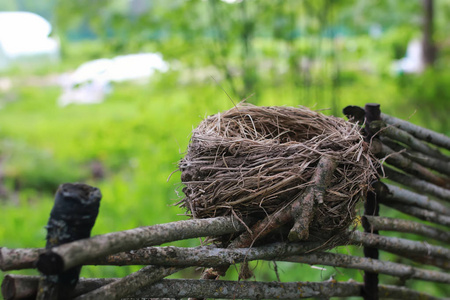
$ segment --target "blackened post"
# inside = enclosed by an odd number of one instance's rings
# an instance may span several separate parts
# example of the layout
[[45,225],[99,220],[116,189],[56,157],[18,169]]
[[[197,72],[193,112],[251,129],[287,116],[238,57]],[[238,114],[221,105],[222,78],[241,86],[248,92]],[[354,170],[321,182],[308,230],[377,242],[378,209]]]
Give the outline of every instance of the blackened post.
[[[378,274],[373,272],[365,271],[364,276],[364,285],[362,291],[363,300],[375,300],[379,299],[378,288]],[[365,129],[366,137],[365,135],[366,142],[370,143],[376,133],[371,131],[369,124],[373,121],[380,120],[381,116],[380,105],[375,103],[368,103],[365,107]],[[377,200],[377,196],[375,192],[369,190],[364,206],[365,211],[364,214],[368,216],[379,216],[379,204]],[[369,258],[378,259],[379,255],[378,248],[364,247],[364,255]],[[362,225],[366,233],[378,234],[378,231],[373,229],[367,219],[363,216],[362,221]]]
[[[98,214],[101,197],[101,193],[99,189],[85,184],[75,183],[76,184],[66,183],[61,185],[56,192],[54,206],[53,206],[47,226],[46,248],[50,249],[55,246],[90,237],[91,230],[95,223]],[[45,275],[40,283],[38,299],[58,299],[65,298],[75,287],[78,282],[81,266],[78,266],[56,275]],[[59,262],[49,262],[50,266],[38,266],[38,268],[52,268],[51,264]],[[42,262],[38,261],[38,265]]]

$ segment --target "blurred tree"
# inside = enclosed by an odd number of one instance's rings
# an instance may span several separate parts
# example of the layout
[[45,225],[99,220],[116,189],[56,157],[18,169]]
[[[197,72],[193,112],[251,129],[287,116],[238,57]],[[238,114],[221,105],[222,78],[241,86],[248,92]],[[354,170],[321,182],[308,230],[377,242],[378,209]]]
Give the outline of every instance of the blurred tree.
[[[195,74],[213,66],[219,76],[215,78],[233,98],[244,99],[256,92],[256,96],[249,100],[257,102],[258,92],[267,86],[290,85],[292,90],[298,93],[299,102],[305,105],[331,105],[333,114],[340,112],[339,93],[343,73],[347,74],[345,63],[349,65],[361,61],[372,65],[364,70],[374,70],[380,74],[388,73],[393,59],[404,56],[408,42],[422,34],[430,44],[434,44],[433,35],[444,39],[449,26],[444,17],[449,15],[450,7],[448,1],[435,1],[431,0],[411,1],[381,0],[377,1],[333,0],[285,0],[237,1],[230,3],[218,0],[130,1],[83,0],[73,1],[57,0],[57,22],[62,33],[69,33],[77,29],[89,30],[102,40],[104,55],[109,56],[133,52],[160,51],[166,59],[182,61],[183,69],[192,69]],[[434,16],[431,11],[433,3],[437,6]],[[429,16],[429,22],[422,22],[424,15]],[[345,53],[349,48],[352,53]]]
[[433,26],[434,19],[433,21],[434,11],[433,13],[434,7],[433,0],[422,0],[423,8],[423,37],[422,41],[423,51],[423,60],[426,66],[430,67],[433,66],[436,56],[436,48],[434,44],[433,38],[433,34],[434,24]]

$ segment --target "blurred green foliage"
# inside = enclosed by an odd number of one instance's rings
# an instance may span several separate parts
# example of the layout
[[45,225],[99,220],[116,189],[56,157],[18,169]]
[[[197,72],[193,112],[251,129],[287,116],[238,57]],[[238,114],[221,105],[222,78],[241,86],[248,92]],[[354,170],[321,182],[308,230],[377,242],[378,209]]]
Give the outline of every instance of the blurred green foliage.
[[[370,102],[380,103],[383,112],[450,135],[450,125],[447,117],[450,95],[450,58],[445,33],[450,25],[442,20],[450,15],[450,5],[437,0],[435,35],[439,49],[439,58],[434,67],[419,75],[393,75],[391,69],[392,61],[403,56],[408,42],[420,35],[421,8],[417,1],[356,1],[245,1],[232,5],[219,1],[50,1],[42,1],[57,12],[50,17],[62,44],[62,59],[58,65],[12,69],[2,75],[17,80],[30,75],[41,76],[72,70],[84,61],[134,52],[159,51],[172,66],[168,73],[155,75],[147,84],[122,83],[113,85],[113,91],[102,104],[58,107],[56,100],[61,91],[53,86],[16,85],[9,91],[0,91],[0,171],[6,194],[0,201],[2,216],[0,231],[0,245],[8,247],[43,247],[45,235],[44,228],[52,206],[53,194],[59,183],[81,181],[101,188],[103,196],[100,213],[92,234],[98,234],[184,219],[182,210],[173,205],[179,200],[181,189],[177,163],[188,145],[190,132],[204,117],[230,108],[243,99],[258,105],[303,105],[339,116],[346,105],[363,105]],[[337,280],[361,279],[360,271],[332,269],[318,270],[302,265],[279,263],[278,269],[281,280],[325,280],[333,275]],[[117,277],[126,275],[139,267],[84,267],[81,276]],[[273,263],[259,263],[255,276],[261,280],[277,280]],[[0,3],[0,9],[33,9],[33,1],[7,1]],[[381,24],[383,31],[381,37],[370,37],[367,32],[372,24]],[[445,295],[446,287],[426,283],[427,292]],[[92,164],[100,165],[104,174],[102,180],[94,177]],[[175,244],[185,246],[199,245],[198,239]],[[195,277],[194,270],[189,270],[175,276]],[[360,249],[341,248],[339,252],[351,251],[361,256]],[[407,284],[420,288],[426,284],[408,280]],[[382,275],[382,282],[393,283],[394,279]],[[383,207],[382,214],[388,216],[391,212]],[[230,278],[236,278],[236,272],[230,271]],[[382,254],[384,259],[393,259],[388,254]]]

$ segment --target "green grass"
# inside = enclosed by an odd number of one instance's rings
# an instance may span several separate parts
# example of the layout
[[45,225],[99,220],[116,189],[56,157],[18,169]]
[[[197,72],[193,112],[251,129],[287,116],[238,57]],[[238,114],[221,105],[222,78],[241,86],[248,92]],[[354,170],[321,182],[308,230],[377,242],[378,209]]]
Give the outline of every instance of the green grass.
[[[177,169],[177,161],[181,159],[188,144],[191,131],[204,117],[233,107],[233,103],[217,83],[180,85],[169,75],[160,75],[159,79],[145,85],[118,84],[104,103],[96,105],[73,105],[61,108],[55,104],[60,91],[54,87],[43,88],[27,87],[14,91],[17,95],[17,100],[0,109],[0,156],[4,158],[5,185],[12,191],[16,185],[21,190],[1,202],[2,219],[0,229],[0,245],[6,247],[42,247],[45,243],[45,227],[52,205],[53,194],[59,183],[81,181],[99,187],[103,195],[99,216],[93,231],[93,235],[185,219],[183,211],[174,205],[179,198],[176,193],[180,186],[179,172],[167,178]],[[342,109],[347,105],[363,105],[367,102],[381,102],[382,111],[404,118],[414,113],[415,108],[407,105],[395,83],[376,76],[367,75],[350,84],[344,84],[338,91],[339,102],[335,104]],[[319,109],[331,107],[329,100],[332,92],[329,87],[306,90],[289,85],[273,86],[268,85],[249,100],[262,105],[304,105]],[[278,270],[282,280],[326,280],[333,274],[337,280],[361,279],[361,272],[349,270],[338,270],[328,267],[322,271],[302,265],[279,263]],[[85,267],[81,274],[86,277],[116,277],[123,276],[140,268],[135,267]],[[268,263],[257,263],[255,274],[258,280],[277,280],[272,265]],[[97,182],[90,176],[89,165],[94,160],[104,164],[106,178]],[[196,277],[191,269],[175,276]],[[189,246],[198,245],[197,239],[176,244]],[[229,278],[236,278],[236,272],[231,270]],[[419,111],[417,120],[424,118]],[[35,271],[25,271],[29,274]]]

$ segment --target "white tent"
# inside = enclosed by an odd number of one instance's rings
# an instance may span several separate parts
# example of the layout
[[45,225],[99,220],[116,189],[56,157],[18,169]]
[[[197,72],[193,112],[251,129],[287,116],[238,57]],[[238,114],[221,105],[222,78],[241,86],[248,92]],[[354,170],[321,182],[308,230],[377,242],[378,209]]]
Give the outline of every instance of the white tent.
[[36,14],[28,12],[0,12],[0,67],[6,67],[12,60],[27,56],[45,55],[57,57],[59,54],[59,45],[58,41],[48,36],[51,32],[52,28],[49,22],[40,16]]

